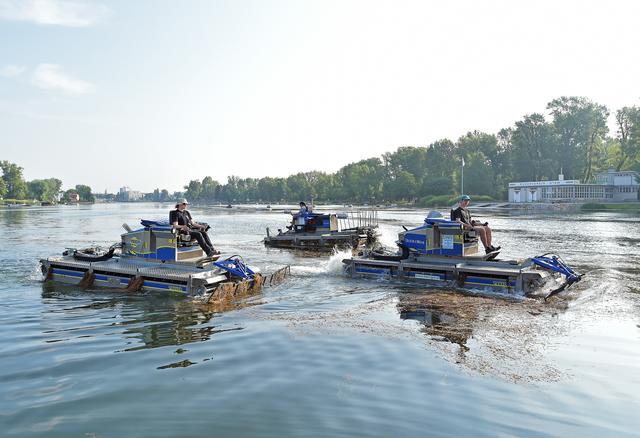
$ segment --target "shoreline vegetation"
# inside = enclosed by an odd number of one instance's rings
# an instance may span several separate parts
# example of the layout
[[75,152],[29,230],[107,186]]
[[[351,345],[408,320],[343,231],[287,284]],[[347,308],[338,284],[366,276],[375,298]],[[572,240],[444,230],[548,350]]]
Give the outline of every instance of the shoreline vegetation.
[[580,209],[583,211],[600,211],[623,212],[640,212],[640,202],[614,203],[588,203],[582,204]]
[[[568,180],[578,179],[584,183],[593,182],[596,174],[607,169],[640,171],[640,107],[634,106],[620,108],[614,114],[616,129],[611,135],[607,122],[611,115],[608,108],[585,97],[564,97],[553,100],[546,105],[546,114],[536,113],[527,114],[513,125],[494,134],[471,130],[454,142],[449,139],[440,139],[426,146],[402,146],[393,151],[345,165],[334,173],[317,171],[301,172],[285,177],[244,178],[230,175],[224,185],[209,176],[189,181],[182,192],[169,193],[166,189],[156,189],[151,193],[140,194],[141,201],[168,202],[184,197],[194,203],[209,204],[270,203],[295,202],[312,199],[319,203],[384,205],[399,204],[427,207],[452,205],[460,194],[463,176],[465,194],[470,194],[475,202],[507,202],[508,182],[556,180],[561,173]],[[93,194],[89,186],[76,184],[75,189],[61,191],[62,181],[54,178],[26,182],[22,176],[22,167],[7,161],[0,161],[2,176],[0,180],[0,203],[7,203],[6,197],[19,203],[40,202],[74,202],[121,201],[118,194]],[[585,209],[615,209],[604,203],[588,203]],[[616,210],[628,210],[632,207],[620,207]]]
[[95,198],[90,187],[86,185],[79,184],[73,189],[61,191],[62,181],[56,178],[38,179],[30,181],[25,181],[23,174],[23,168],[16,164],[4,160],[0,162],[0,169],[2,173],[0,180],[0,203],[5,204],[25,204],[30,205],[38,203],[46,203],[50,204],[62,202],[94,202]]
[[231,175],[223,185],[209,176],[189,181],[183,194],[192,202],[272,202],[308,200],[314,198],[317,202],[382,204],[407,202],[422,207],[449,204],[451,199],[460,195],[463,172],[465,193],[471,195],[475,201],[498,201],[507,199],[509,182],[557,180],[560,173],[567,180],[580,180],[584,183],[593,182],[597,173],[611,169],[640,171],[640,106],[623,107],[614,113],[616,130],[611,134],[607,123],[611,115],[607,107],[583,97],[564,97],[553,100],[546,105],[546,114],[536,113],[527,114],[513,125],[494,134],[471,130],[455,142],[449,139],[440,139],[426,146],[400,146],[396,151],[350,163],[334,173],[316,171],[302,172],[286,177],[244,178]]
[[[478,201],[470,208],[479,210],[529,213],[533,214],[542,213],[614,212],[625,213],[640,213],[640,202],[580,203],[545,203],[541,202],[527,203],[511,203],[504,201]],[[378,204],[374,205],[362,204],[318,203],[314,206],[320,209],[340,205],[349,209],[370,209],[383,210],[394,209],[398,210],[407,209],[421,209],[441,211],[445,215],[459,199],[455,197],[447,200],[451,203],[445,204],[439,203],[426,206],[413,203]],[[120,203],[129,204],[134,203],[163,204],[172,205],[174,200],[160,201],[141,200],[137,201],[113,201],[54,203],[42,203],[38,201],[8,199],[0,201],[0,209],[43,207],[49,207],[63,205],[86,205],[112,203]],[[284,202],[280,203],[273,203],[273,210],[270,204],[264,203],[241,203],[233,204],[231,208],[237,211],[258,211],[267,210],[275,212],[287,211],[287,208],[295,209],[297,202]],[[192,207],[229,210],[229,204],[193,202]]]

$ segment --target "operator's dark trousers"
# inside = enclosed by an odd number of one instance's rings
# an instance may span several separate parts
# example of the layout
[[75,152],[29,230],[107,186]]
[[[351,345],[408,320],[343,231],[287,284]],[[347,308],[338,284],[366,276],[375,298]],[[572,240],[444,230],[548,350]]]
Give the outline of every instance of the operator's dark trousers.
[[208,255],[215,250],[214,249],[210,239],[207,233],[193,230],[189,230],[189,234],[191,238],[195,238],[200,246],[204,251]]

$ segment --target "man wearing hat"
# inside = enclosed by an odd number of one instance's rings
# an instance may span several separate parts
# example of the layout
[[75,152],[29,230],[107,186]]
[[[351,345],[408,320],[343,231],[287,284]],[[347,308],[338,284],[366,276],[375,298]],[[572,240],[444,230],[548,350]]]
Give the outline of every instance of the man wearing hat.
[[221,253],[215,250],[207,233],[208,225],[199,224],[193,220],[188,210],[186,210],[188,203],[187,199],[183,199],[175,205],[175,210],[171,211],[170,214],[169,220],[174,229],[175,229],[182,234],[187,234],[196,239],[201,247],[208,257],[219,254]]
[[452,211],[451,219],[462,224],[465,230],[474,230],[479,234],[481,241],[484,245],[486,254],[500,250],[501,246],[495,247],[492,244],[492,233],[487,221],[483,224],[476,220],[472,220],[471,215],[467,208],[471,200],[470,196],[466,195],[462,195],[460,199],[458,208]]

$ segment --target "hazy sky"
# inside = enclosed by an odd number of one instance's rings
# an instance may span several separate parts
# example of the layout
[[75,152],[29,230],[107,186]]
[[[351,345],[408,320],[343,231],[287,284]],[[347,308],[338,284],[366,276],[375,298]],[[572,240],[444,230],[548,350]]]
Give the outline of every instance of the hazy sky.
[[343,1],[212,1],[110,1],[0,0],[0,158],[21,164],[27,179],[59,177],[67,188],[78,183],[88,184],[96,191],[116,191],[122,185],[149,192],[156,187],[178,190],[189,181],[209,175],[224,183],[229,174],[244,177],[285,176],[299,171],[320,170],[333,172],[345,164],[393,150],[402,145],[425,146],[441,138],[455,139],[473,129],[494,133],[532,112],[545,112],[546,102],[563,95],[581,95],[608,106],[612,113],[623,105],[640,105],[640,1]]

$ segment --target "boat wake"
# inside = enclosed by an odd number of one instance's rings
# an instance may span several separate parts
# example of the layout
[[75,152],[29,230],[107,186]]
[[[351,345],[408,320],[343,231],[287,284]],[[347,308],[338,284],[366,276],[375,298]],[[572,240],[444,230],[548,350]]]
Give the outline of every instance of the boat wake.
[[343,265],[342,261],[343,259],[352,257],[352,253],[351,249],[347,249],[341,250],[335,249],[329,259],[323,260],[314,265],[300,265],[291,267],[292,271],[297,274],[310,275],[326,274],[337,275],[341,275],[343,272]]
[[344,269],[343,259],[352,257],[352,253],[350,249],[345,250],[335,250],[327,262],[325,268],[328,273],[338,274],[342,274]]

